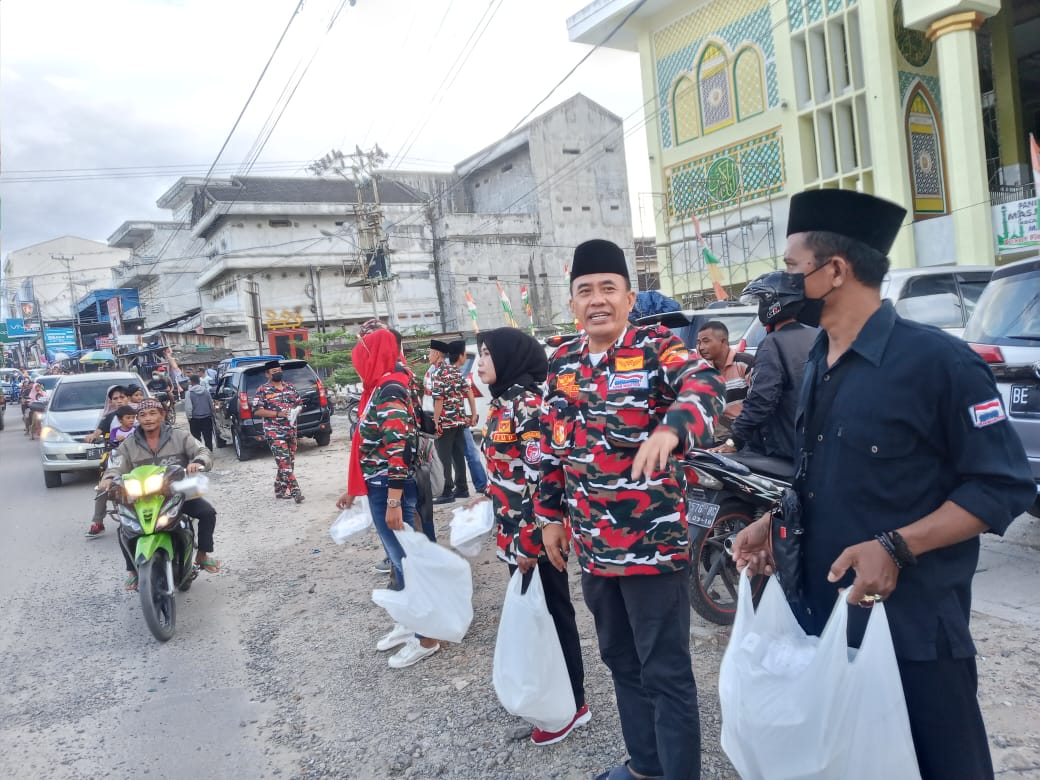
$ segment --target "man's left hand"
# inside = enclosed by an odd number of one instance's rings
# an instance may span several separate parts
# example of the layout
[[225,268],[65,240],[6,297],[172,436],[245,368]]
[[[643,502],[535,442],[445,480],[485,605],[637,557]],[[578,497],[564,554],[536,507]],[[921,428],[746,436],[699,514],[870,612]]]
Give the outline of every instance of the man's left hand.
[[401,531],[405,528],[403,520],[403,516],[402,507],[387,507],[385,517],[388,528],[395,531]]
[[679,444],[679,437],[674,431],[662,425],[640,446],[633,461],[632,470],[632,480],[638,480],[644,475],[648,478],[656,471],[663,471],[667,465],[670,457]]
[[193,462],[188,464],[185,471],[189,474],[197,473],[203,469],[202,465],[195,462]]
[[847,547],[832,564],[828,576],[828,582],[836,582],[842,578],[851,567],[855,571],[856,577],[847,594],[847,603],[854,604],[872,601],[869,597],[878,596],[883,600],[895,590],[899,573],[899,569],[888,553],[877,540],[872,539],[866,542]]

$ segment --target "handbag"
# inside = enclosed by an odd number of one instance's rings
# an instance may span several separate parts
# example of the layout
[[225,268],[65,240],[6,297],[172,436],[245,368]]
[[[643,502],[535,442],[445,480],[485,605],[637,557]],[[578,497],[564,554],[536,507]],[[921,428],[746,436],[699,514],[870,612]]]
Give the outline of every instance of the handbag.
[[772,554],[777,578],[790,604],[797,605],[802,601],[802,538],[804,534],[804,527],[802,523],[802,509],[799,497],[793,489],[787,487],[783,492],[778,506],[773,509],[770,527]]

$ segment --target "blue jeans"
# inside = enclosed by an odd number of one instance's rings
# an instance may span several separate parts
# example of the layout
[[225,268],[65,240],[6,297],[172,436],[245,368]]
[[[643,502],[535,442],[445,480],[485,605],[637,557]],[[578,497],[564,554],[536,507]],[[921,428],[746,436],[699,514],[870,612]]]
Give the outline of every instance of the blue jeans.
[[[405,556],[404,551],[394,533],[387,525],[386,518],[388,491],[388,479],[384,476],[366,479],[369,505],[375,527],[393,568],[399,588],[404,588],[404,580],[401,562]],[[406,524],[412,525],[416,513],[417,493],[415,479],[410,477],[406,482],[401,499],[402,516]]]
[[476,446],[470,429],[466,427],[463,434],[465,445],[465,456],[474,488],[479,494],[487,488],[488,480],[484,467],[482,463],[480,453]]

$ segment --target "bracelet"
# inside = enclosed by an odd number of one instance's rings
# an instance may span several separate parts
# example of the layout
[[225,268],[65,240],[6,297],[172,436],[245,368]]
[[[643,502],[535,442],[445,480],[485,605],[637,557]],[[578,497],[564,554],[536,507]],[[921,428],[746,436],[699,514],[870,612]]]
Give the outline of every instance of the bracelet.
[[892,531],[876,535],[875,538],[885,550],[899,569],[909,566],[913,566],[917,564],[916,556],[912,553],[902,536],[896,531]]
[[900,571],[903,567],[896,553],[895,548],[892,542],[886,534],[877,534],[875,538],[889,555],[897,567]]

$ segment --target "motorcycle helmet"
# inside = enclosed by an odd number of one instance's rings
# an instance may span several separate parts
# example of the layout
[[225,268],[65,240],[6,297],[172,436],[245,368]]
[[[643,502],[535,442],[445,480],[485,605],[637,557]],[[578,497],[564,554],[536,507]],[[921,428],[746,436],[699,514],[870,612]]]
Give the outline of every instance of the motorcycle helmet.
[[758,316],[761,322],[770,329],[778,323],[795,318],[797,313],[805,303],[804,286],[799,283],[799,275],[778,271],[774,271],[762,275],[749,283],[740,294],[740,301],[746,305],[758,305]]

